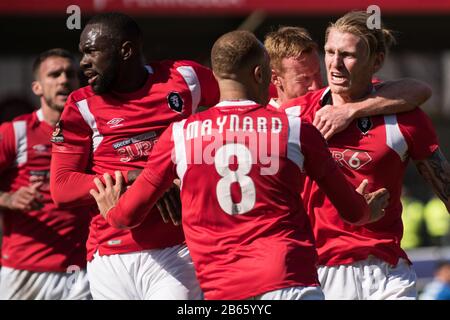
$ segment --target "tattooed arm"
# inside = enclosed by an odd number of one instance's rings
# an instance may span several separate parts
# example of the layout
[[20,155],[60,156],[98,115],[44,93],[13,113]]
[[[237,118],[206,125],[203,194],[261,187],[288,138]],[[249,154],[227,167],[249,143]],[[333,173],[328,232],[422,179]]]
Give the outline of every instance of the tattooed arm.
[[442,153],[439,148],[430,156],[430,157],[424,160],[418,161],[415,162],[419,172],[431,185],[436,195],[442,200],[446,207],[448,212],[450,213],[450,164]]

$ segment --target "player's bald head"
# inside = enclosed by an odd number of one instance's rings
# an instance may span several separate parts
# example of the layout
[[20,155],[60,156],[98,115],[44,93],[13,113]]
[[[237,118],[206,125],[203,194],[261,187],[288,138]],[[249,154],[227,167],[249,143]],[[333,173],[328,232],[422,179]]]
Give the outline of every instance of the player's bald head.
[[142,32],[139,26],[134,19],[124,14],[120,13],[113,12],[111,13],[103,13],[93,16],[87,23],[84,31],[87,31],[91,29],[95,26],[102,29],[102,34],[111,40],[113,45],[119,46],[126,41],[130,41],[142,47]]
[[264,60],[269,58],[262,43],[251,32],[245,31],[233,31],[223,35],[214,43],[211,54],[211,58],[212,68],[216,76],[223,79],[234,79],[238,73],[244,69],[250,70],[259,65],[263,64]]

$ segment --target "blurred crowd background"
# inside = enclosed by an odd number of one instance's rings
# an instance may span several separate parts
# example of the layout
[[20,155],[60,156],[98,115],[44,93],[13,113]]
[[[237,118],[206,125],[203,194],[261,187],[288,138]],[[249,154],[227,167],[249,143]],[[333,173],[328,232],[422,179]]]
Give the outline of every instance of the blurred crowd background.
[[[422,108],[430,115],[438,133],[444,154],[450,160],[450,43],[448,33],[450,29],[450,0],[392,0],[370,1],[344,0],[337,1],[317,0],[313,1],[291,0],[135,0],[24,0],[4,1],[0,2],[0,33],[3,44],[0,53],[0,122],[8,121],[20,114],[31,112],[38,103],[30,88],[32,80],[31,64],[37,54],[50,48],[59,47],[78,53],[80,29],[68,29],[66,20],[77,11],[67,10],[72,4],[80,8],[81,27],[95,13],[106,11],[119,11],[132,15],[142,27],[145,37],[145,50],[148,60],[173,59],[193,59],[208,66],[210,48],[215,40],[224,33],[236,29],[246,29],[252,31],[262,40],[265,34],[283,25],[301,26],[307,28],[322,48],[324,41],[324,32],[329,22],[350,10],[365,10],[372,5],[379,6],[382,21],[395,32],[398,44],[393,48],[383,68],[377,76],[382,80],[410,77],[429,83],[434,95]],[[405,193],[403,198],[405,233],[402,245],[408,252],[415,265],[419,278],[420,291],[431,280],[443,262],[450,260],[450,216],[441,202],[433,197],[430,189],[416,172],[415,166],[410,165],[405,180]],[[450,284],[450,271],[446,272]]]

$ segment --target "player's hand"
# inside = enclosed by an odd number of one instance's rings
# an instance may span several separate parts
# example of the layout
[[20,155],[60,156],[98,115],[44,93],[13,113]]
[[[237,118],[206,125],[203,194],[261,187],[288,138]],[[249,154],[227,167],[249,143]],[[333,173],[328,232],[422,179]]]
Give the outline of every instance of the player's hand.
[[121,171],[115,171],[115,183],[110,174],[106,173],[103,176],[105,183],[104,185],[101,180],[97,178],[94,179],[94,182],[98,190],[91,189],[90,194],[94,197],[96,201],[101,215],[106,219],[106,216],[109,210],[115,206],[119,200],[121,194],[123,190],[123,177]]
[[142,169],[134,169],[136,170],[132,170],[128,171],[127,176],[128,183],[129,185],[133,184],[138,177],[142,171]]
[[364,196],[371,210],[371,217],[368,223],[372,223],[379,220],[384,217],[385,213],[385,209],[389,203],[390,195],[387,189],[381,188],[371,193],[367,193],[366,190],[368,184],[368,180],[364,179],[360,185],[356,190],[356,191]]
[[351,113],[351,109],[343,105],[337,107],[330,105],[326,105],[320,109],[316,112],[314,120],[313,125],[319,130],[326,140],[330,139],[333,135],[347,128],[353,119]]
[[162,218],[165,223],[168,223],[170,218],[173,224],[177,226],[181,224],[181,210],[180,187],[180,180],[175,179],[173,184],[166,192],[158,201],[156,205],[160,212]]
[[37,190],[42,186],[43,182],[35,182],[31,186],[23,187],[19,188],[16,192],[12,193],[6,193],[2,194],[3,201],[8,209],[13,210],[29,211],[41,209],[43,206],[41,202],[43,195]]

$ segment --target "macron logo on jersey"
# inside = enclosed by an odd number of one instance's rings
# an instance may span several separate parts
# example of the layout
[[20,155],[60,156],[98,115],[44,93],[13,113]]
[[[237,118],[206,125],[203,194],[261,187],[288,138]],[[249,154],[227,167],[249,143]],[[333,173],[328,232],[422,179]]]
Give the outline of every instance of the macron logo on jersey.
[[111,128],[113,128],[118,127],[123,125],[122,121],[124,121],[124,119],[122,118],[115,118],[111,119],[111,120],[107,122],[107,125]]

